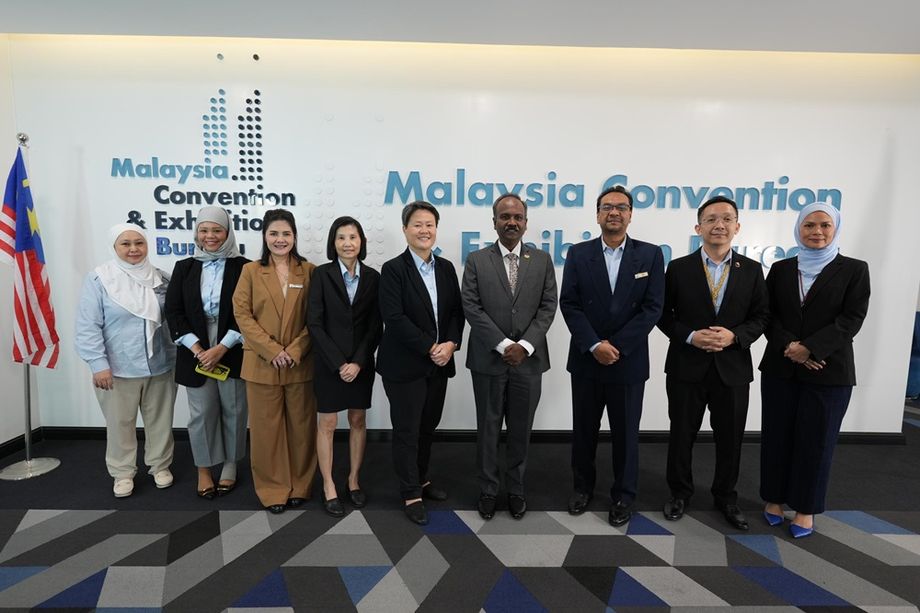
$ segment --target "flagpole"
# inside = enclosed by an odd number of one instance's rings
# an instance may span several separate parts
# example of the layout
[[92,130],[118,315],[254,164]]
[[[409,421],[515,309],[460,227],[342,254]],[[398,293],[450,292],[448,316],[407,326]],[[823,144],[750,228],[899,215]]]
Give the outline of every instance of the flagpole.
[[[61,463],[58,458],[31,458],[31,439],[32,434],[31,419],[31,401],[30,364],[24,364],[24,401],[25,409],[24,430],[25,460],[10,465],[0,471],[0,480],[24,480],[45,474],[57,468]],[[17,139],[20,146],[28,148],[29,136],[24,133],[17,133]]]

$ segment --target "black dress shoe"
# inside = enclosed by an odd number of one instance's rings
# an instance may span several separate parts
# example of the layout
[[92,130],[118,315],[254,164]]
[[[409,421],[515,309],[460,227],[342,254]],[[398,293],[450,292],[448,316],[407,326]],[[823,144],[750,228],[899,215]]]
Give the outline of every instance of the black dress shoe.
[[436,501],[444,501],[448,499],[448,493],[445,491],[436,487],[429,483],[428,485],[422,487],[422,497],[428,499]]
[[287,506],[293,508],[299,507],[307,502],[307,498],[297,497],[292,497],[287,500]]
[[490,520],[494,517],[496,508],[496,497],[488,494],[481,494],[478,501],[478,511],[481,517],[486,520]]
[[508,501],[509,512],[514,519],[519,520],[525,515],[527,508],[525,496],[509,494]]
[[411,504],[405,506],[404,511],[409,520],[418,525],[428,525],[428,516],[427,511],[424,505],[420,500]]
[[749,530],[749,525],[744,515],[738,506],[734,504],[729,504],[721,507],[720,509],[728,523],[737,529],[746,531]]
[[612,506],[608,514],[608,521],[611,526],[618,527],[624,525],[631,519],[632,511],[631,506],[626,504],[619,500],[614,506]]
[[286,509],[285,504],[273,504],[265,507],[266,510],[273,514],[279,514],[283,513]]
[[663,513],[666,520],[672,521],[676,521],[682,518],[684,514],[686,505],[687,505],[686,500],[679,498],[671,498],[664,506]]
[[234,482],[222,484],[223,483],[218,483],[216,487],[216,495],[222,497],[228,495],[236,486],[235,480]]
[[353,490],[347,490],[348,494],[349,502],[356,508],[362,508],[366,505],[367,501],[366,496],[361,489],[357,489]]
[[213,500],[216,495],[216,490],[214,486],[209,486],[202,490],[197,490],[197,496],[204,499],[209,500]]
[[572,515],[579,515],[585,512],[586,509],[591,500],[591,495],[576,491],[569,497],[568,506],[568,512]]
[[338,497],[328,500],[324,500],[323,504],[325,512],[329,515],[337,518],[345,516],[345,509]]

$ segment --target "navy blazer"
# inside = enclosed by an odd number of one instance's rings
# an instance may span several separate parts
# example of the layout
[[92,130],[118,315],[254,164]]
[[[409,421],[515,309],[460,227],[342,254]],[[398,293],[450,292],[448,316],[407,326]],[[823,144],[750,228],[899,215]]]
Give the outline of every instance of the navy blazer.
[[360,275],[353,305],[349,302],[345,284],[338,259],[315,268],[308,295],[307,325],[312,336],[315,349],[329,370],[337,373],[340,367],[347,362],[357,363],[362,369],[374,369],[374,354],[382,331],[378,302],[379,273],[368,265],[360,262]]
[[[571,246],[567,253],[560,293],[560,309],[571,333],[567,369],[572,374],[619,384],[643,383],[649,376],[648,336],[660,318],[664,299],[664,259],[661,249],[655,245],[627,237],[614,292],[610,290],[601,237]],[[609,366],[603,366],[596,361],[589,348],[605,338],[620,351],[620,360]]]
[[435,275],[438,298],[437,326],[429,294],[408,248],[402,254],[383,264],[379,285],[379,300],[384,329],[377,355],[377,372],[386,379],[398,382],[407,382],[437,374],[449,377],[455,376],[454,355],[444,367],[438,367],[430,360],[429,351],[434,344],[451,341],[460,347],[464,322],[458,278],[453,265],[449,260],[436,256]]
[[[701,248],[688,255],[671,261],[667,269],[664,309],[658,327],[670,340],[664,372],[680,381],[698,383],[703,381],[713,362],[724,384],[734,386],[750,383],[754,379],[750,347],[763,333],[769,317],[767,293],[761,264],[736,252],[732,253],[728,278],[719,312],[715,311],[705,273]],[[712,326],[720,326],[731,330],[736,335],[736,342],[717,352],[707,352],[685,342],[691,332]]]
[[[172,338],[174,342],[189,332],[194,333],[204,348],[210,348],[204,308],[201,299],[201,280],[202,262],[193,258],[187,258],[176,263],[166,295],[164,311]],[[234,315],[232,298],[243,267],[249,260],[244,257],[226,258],[219,302],[218,329],[217,337],[219,342],[229,329],[240,331]],[[190,387],[201,387],[207,380],[206,376],[194,372],[197,362],[190,350],[181,345],[177,348],[175,378],[177,383]],[[229,349],[220,363],[230,368],[230,378],[240,378],[242,359],[242,344]]]
[[[826,385],[856,385],[855,365],[852,342],[867,315],[870,292],[869,272],[867,262],[839,255],[820,272],[806,296],[804,304],[800,304],[800,291],[797,258],[790,258],[774,263],[768,274],[766,282],[769,296],[771,320],[766,330],[768,343],[760,365],[762,372],[786,379],[793,378],[805,382]],[[812,371],[783,357],[784,348],[793,340],[799,341],[809,349],[813,359],[827,362],[822,370]]]

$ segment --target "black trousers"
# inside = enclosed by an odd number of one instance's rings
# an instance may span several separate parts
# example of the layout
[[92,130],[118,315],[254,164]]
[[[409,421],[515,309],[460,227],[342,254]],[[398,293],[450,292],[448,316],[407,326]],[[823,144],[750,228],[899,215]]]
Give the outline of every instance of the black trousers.
[[670,430],[666,471],[667,480],[672,496],[689,500],[695,491],[692,473],[692,451],[708,405],[715,446],[716,460],[711,492],[717,507],[737,503],[736,485],[739,476],[741,451],[749,402],[749,384],[731,386],[724,384],[714,363],[702,382],[684,382],[668,374],[666,381]]
[[806,514],[822,513],[825,509],[825,498],[833,455],[839,432],[852,392],[852,386],[831,386],[803,383],[793,379],[782,379],[763,373],[761,380],[762,389],[761,498],[767,502],[789,505],[795,511]]
[[630,506],[636,498],[638,475],[638,435],[644,392],[644,382],[630,385],[608,383],[572,374],[573,418],[572,464],[575,491],[591,495],[595,489],[596,475],[595,456],[601,420],[606,408],[612,436],[612,459],[614,482],[610,490],[612,503],[620,501]]
[[477,457],[478,479],[481,493],[496,496],[500,488],[499,443],[503,420],[507,427],[507,437],[505,459],[505,480],[508,493],[523,496],[527,455],[535,411],[541,395],[542,374],[524,374],[513,368],[500,375],[489,375],[473,372],[472,378],[477,414]]
[[433,435],[441,419],[446,392],[448,378],[443,376],[433,376],[406,382],[395,382],[383,379],[384,386],[390,405],[390,416],[393,429],[392,450],[394,466],[400,485],[400,493],[405,501],[422,497],[422,485],[427,481]]

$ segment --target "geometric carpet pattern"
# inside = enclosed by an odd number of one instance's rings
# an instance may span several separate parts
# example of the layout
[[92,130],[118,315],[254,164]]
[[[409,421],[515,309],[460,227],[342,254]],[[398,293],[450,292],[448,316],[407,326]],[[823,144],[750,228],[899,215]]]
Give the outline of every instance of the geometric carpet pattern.
[[751,512],[751,532],[734,531],[716,511],[692,510],[679,522],[665,521],[660,512],[639,513],[623,528],[611,528],[604,513],[530,512],[519,522],[502,513],[485,523],[475,511],[431,510],[429,526],[414,526],[397,510],[355,510],[339,520],[314,509],[274,515],[261,511],[164,511],[58,510],[0,511],[0,608],[18,610],[230,612],[335,611],[484,611],[488,613],[543,611],[818,611],[917,612],[920,601],[920,512],[830,511],[817,517],[814,536],[793,541],[785,526],[771,528]]

